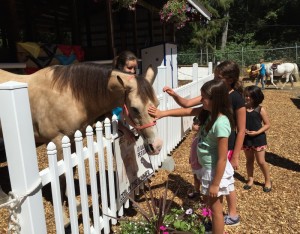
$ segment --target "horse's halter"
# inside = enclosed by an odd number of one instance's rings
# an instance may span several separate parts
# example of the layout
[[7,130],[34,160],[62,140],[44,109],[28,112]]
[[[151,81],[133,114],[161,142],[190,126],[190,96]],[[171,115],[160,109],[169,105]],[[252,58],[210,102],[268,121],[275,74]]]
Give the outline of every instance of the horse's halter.
[[141,130],[146,128],[151,127],[155,125],[156,125],[156,121],[151,122],[143,125],[141,126],[139,126],[135,125],[135,123],[131,117],[127,107],[125,102],[123,108],[123,113],[129,118],[133,125],[132,127],[133,127],[138,130]]

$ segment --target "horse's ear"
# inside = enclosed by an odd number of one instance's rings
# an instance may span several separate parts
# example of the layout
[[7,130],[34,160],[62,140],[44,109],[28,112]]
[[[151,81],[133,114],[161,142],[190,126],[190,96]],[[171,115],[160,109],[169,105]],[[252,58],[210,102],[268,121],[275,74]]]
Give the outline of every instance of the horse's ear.
[[117,79],[122,86],[125,87],[124,83],[121,77],[117,75]]
[[145,79],[149,81],[148,82],[152,85],[153,85],[155,78],[155,73],[153,69],[151,64],[150,64],[147,69],[145,75]]

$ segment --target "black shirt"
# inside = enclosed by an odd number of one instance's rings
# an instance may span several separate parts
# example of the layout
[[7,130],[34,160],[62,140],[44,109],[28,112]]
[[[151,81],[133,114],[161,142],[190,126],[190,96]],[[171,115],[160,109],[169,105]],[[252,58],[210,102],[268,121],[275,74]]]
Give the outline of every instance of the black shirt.
[[[255,131],[259,130],[262,126],[262,120],[260,112],[261,110],[261,106],[259,106],[252,111],[247,111],[246,114],[246,129],[250,131]],[[245,135],[244,144],[242,145],[247,146],[252,146],[257,147],[267,145],[266,135],[265,132],[261,133],[261,134],[254,136]]]
[[[245,102],[243,96],[237,91],[235,90],[229,94],[229,96],[231,103],[233,111],[233,116],[235,124],[236,126],[237,124],[236,118],[235,114],[236,110],[241,109],[239,108],[245,107]],[[233,130],[230,135],[228,141],[228,150],[233,150],[235,145],[236,135],[237,135],[235,130]]]

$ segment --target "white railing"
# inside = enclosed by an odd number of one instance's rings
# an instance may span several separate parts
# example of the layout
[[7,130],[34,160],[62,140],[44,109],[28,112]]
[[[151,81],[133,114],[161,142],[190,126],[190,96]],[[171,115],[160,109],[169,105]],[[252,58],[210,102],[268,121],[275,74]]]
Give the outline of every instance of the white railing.
[[[9,206],[13,203],[18,204],[14,209],[10,208],[15,220],[8,227],[17,233],[32,234],[40,234],[47,233],[41,190],[42,186],[51,183],[53,202],[55,217],[56,233],[65,233],[60,192],[59,176],[65,172],[66,178],[69,210],[72,233],[79,233],[73,169],[77,165],[80,185],[80,199],[84,233],[106,233],[110,232],[110,224],[116,224],[117,220],[111,217],[123,216],[123,207],[129,207],[128,201],[121,207],[117,206],[115,187],[118,183],[114,176],[115,171],[113,167],[114,159],[112,145],[116,132],[111,133],[111,123],[107,118],[104,123],[105,137],[102,133],[103,127],[99,121],[96,125],[96,141],[94,141],[93,130],[89,125],[86,130],[87,146],[84,148],[82,132],[75,132],[75,140],[76,152],[71,154],[70,139],[65,136],[62,140],[63,155],[64,159],[58,162],[56,146],[50,142],[47,147],[47,152],[49,163],[49,167],[39,172],[38,167],[29,102],[26,84],[15,82],[8,82],[0,85],[0,116],[6,151],[12,191],[16,199],[11,197]],[[191,117],[171,118],[160,119],[157,124],[160,137],[164,140],[163,148],[158,156],[150,157],[154,172],[181,140],[191,125]],[[199,95],[201,86],[213,77],[212,74],[204,78],[193,77],[193,82],[174,90],[181,96],[191,98]],[[166,93],[158,95],[160,102],[160,110],[180,107]],[[89,206],[87,188],[87,174],[89,174],[92,202]],[[101,202],[102,216],[99,210],[98,190],[101,194]],[[89,209],[92,209],[93,219],[92,225],[89,215]],[[89,173],[86,172],[85,163],[87,159],[89,164]],[[159,69],[160,76],[166,74],[163,67]],[[100,188],[97,182],[97,167],[99,172]],[[117,123],[113,120],[114,130]],[[106,179],[106,169],[108,173]],[[104,152],[106,147],[106,156]]]

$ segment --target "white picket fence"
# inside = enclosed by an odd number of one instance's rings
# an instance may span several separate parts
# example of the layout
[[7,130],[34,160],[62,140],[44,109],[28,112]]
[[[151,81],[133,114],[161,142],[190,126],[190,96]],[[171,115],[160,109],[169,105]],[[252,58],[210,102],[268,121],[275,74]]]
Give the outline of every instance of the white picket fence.
[[[65,136],[62,140],[63,154],[63,160],[57,162],[56,152],[56,146],[50,142],[47,147],[49,167],[39,172],[28,96],[26,84],[15,82],[8,82],[0,85],[0,116],[5,145],[12,190],[9,201],[5,207],[11,210],[12,218],[9,226],[11,233],[38,234],[47,233],[45,218],[45,213],[42,200],[41,188],[47,184],[51,183],[53,203],[55,218],[56,233],[65,233],[60,193],[59,176],[65,172],[67,184],[68,203],[72,233],[79,233],[78,220],[74,182],[73,168],[77,166],[80,185],[80,199],[84,233],[110,233],[110,225],[115,225],[117,221],[114,217],[123,216],[123,207],[117,207],[115,191],[117,183],[114,176],[114,159],[112,145],[117,134],[115,121],[113,121],[113,132],[111,132],[111,123],[107,118],[104,122],[105,137],[103,134],[103,127],[101,122],[96,123],[96,141],[94,141],[93,129],[90,125],[86,128],[87,147],[83,146],[83,135],[79,130],[75,134],[76,153],[71,153],[69,138]],[[181,140],[191,125],[191,117],[179,118],[170,117],[159,120],[157,124],[159,135],[164,141],[163,147],[160,154],[150,158],[154,170],[158,169],[169,154]],[[179,95],[189,98],[197,96],[203,83],[213,78],[212,70],[207,77],[198,78],[195,66],[192,82],[175,90]],[[176,102],[166,94],[159,94],[160,110],[178,108]],[[88,202],[87,179],[90,181],[92,202]],[[159,70],[160,76],[165,77],[165,70],[162,66]],[[99,190],[101,195],[101,216],[99,208]],[[89,172],[86,172],[85,161],[88,160]],[[99,175],[100,188],[97,183],[97,170]],[[129,207],[129,202],[125,202],[124,208]],[[93,216],[91,220],[89,209]]]

